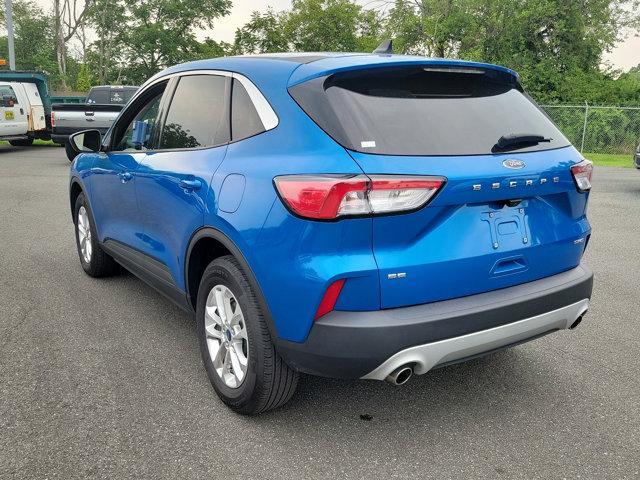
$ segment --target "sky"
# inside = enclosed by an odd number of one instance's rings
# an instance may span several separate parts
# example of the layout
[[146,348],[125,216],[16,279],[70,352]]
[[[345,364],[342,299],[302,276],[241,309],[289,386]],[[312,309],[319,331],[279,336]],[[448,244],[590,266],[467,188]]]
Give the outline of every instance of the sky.
[[[199,37],[210,37],[215,40],[233,42],[235,30],[245,24],[250,18],[251,13],[256,10],[265,11],[269,6],[277,11],[290,8],[291,0],[234,0],[232,10],[230,15],[219,20],[213,30],[200,32]],[[640,36],[630,36],[622,41],[610,52],[605,55],[605,63],[610,64],[613,68],[625,71],[640,64]],[[52,9],[53,0],[36,0],[37,3],[47,9]],[[370,5],[381,0],[357,0],[359,4]]]

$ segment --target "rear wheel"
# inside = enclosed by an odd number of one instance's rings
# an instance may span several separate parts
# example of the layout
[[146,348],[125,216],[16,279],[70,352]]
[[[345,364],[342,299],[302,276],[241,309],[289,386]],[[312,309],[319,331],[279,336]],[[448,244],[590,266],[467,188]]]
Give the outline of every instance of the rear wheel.
[[217,394],[225,404],[238,413],[250,415],[276,408],[286,403],[294,393],[298,380],[298,373],[289,367],[275,351],[263,313],[242,267],[233,256],[224,256],[213,261],[204,272],[198,293],[197,306],[197,330],[202,358],[210,381]]
[[95,232],[95,224],[85,199],[84,194],[80,194],[76,201],[74,211],[74,217],[76,236],[77,249],[82,267],[87,274],[93,277],[103,277],[113,275],[119,271],[119,266],[107,253],[103,251],[99,244]]
[[11,140],[9,141],[10,145],[15,146],[30,146],[33,144],[34,140],[33,138],[29,138],[27,139],[15,140]]

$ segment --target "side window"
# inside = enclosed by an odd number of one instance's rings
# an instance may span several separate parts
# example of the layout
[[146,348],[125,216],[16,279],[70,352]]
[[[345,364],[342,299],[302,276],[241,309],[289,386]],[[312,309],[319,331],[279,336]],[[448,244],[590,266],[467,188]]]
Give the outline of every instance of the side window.
[[232,117],[231,124],[232,140],[235,141],[250,137],[263,132],[265,128],[257,112],[253,103],[246,90],[240,81],[234,79],[232,93]]
[[14,90],[10,85],[0,85],[0,97],[2,97],[3,105],[7,105],[12,106],[18,104],[18,100]]
[[189,75],[180,78],[174,94],[161,132],[159,149],[195,148],[216,146],[228,142],[229,136],[229,128],[226,92],[227,77],[212,75]]
[[[147,150],[153,148],[151,141],[153,137],[155,126],[160,104],[164,90],[164,85],[161,91],[158,92],[144,105],[130,122],[119,141],[114,146],[112,150],[117,151],[126,151]],[[142,147],[136,147],[133,142],[134,127],[135,121],[141,121],[147,124],[145,140]]]

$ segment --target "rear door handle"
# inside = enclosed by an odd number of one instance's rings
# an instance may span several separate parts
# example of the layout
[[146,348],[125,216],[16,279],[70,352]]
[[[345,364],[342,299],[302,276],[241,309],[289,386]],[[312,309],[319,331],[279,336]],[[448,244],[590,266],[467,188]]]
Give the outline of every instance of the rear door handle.
[[122,180],[122,183],[125,183],[133,178],[133,175],[129,172],[120,172],[122,173],[118,173],[118,177]]
[[186,180],[188,179],[186,179],[180,180],[179,185],[182,188],[186,190],[195,190],[201,188],[202,184],[200,180],[194,179]]

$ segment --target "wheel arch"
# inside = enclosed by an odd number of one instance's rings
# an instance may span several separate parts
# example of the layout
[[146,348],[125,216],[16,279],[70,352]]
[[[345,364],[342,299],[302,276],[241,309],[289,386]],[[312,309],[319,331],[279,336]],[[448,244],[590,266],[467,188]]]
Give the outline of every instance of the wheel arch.
[[240,264],[247,275],[250,284],[257,298],[268,326],[273,341],[275,345],[279,338],[267,303],[253,270],[243,254],[234,241],[223,232],[213,227],[204,227],[194,233],[189,243],[185,258],[185,285],[187,300],[192,305],[194,312],[196,309],[198,288],[204,271],[210,262],[224,255],[232,255]]
[[77,199],[80,194],[85,193],[86,198],[86,194],[82,185],[77,177],[73,177],[70,183],[69,192],[70,208],[72,219],[75,223],[75,219],[73,218],[75,205]]

